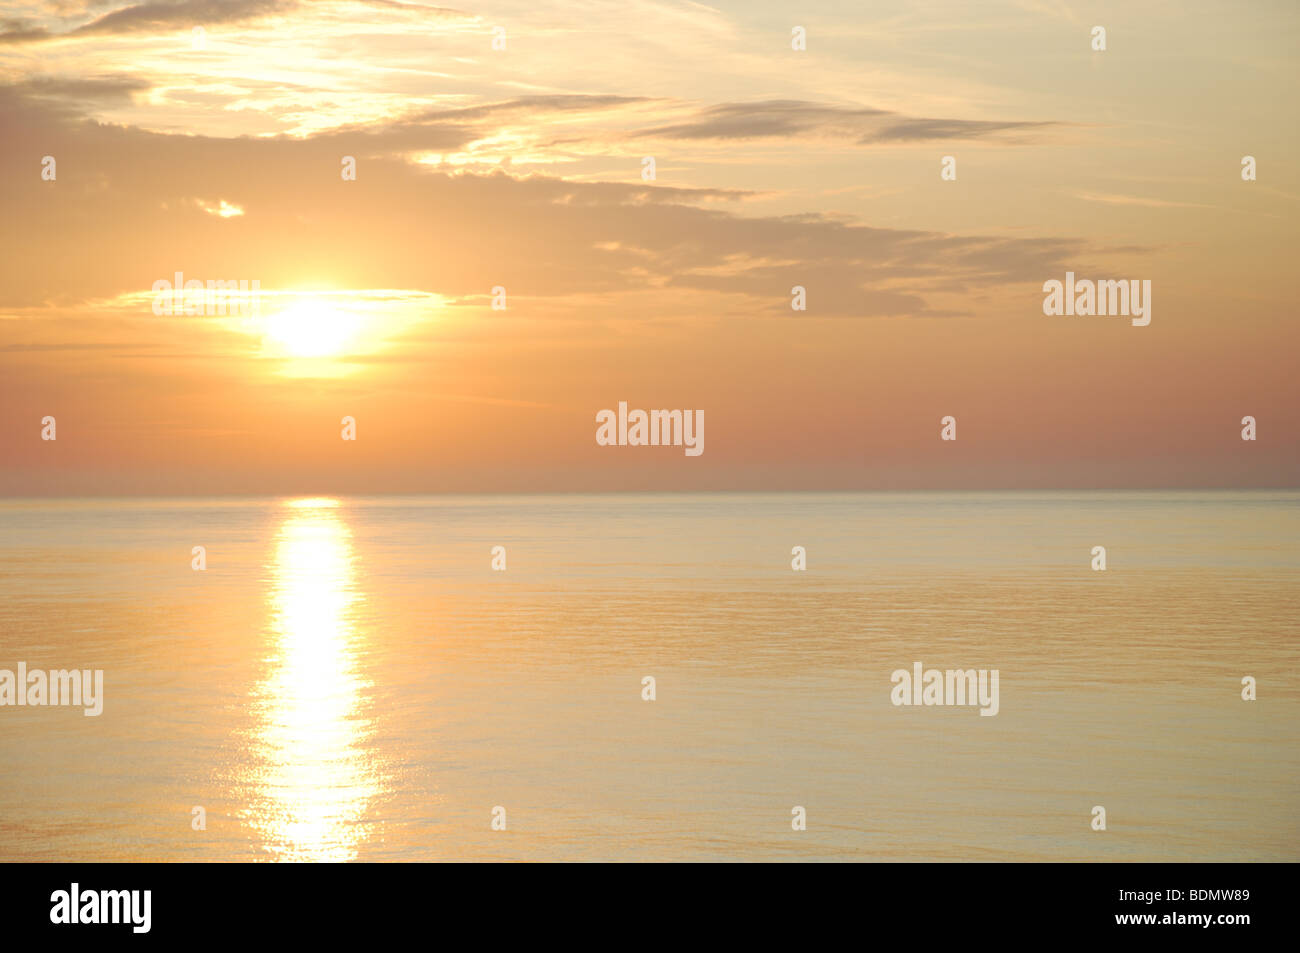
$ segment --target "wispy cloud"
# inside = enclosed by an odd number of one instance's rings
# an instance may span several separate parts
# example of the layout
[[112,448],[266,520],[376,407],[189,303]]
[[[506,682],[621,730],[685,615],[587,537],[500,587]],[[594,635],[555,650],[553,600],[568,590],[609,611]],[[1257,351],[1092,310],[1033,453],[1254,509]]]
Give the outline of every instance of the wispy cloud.
[[[157,33],[200,26],[207,27],[225,24],[244,24],[287,14],[303,9],[308,0],[156,0],[150,2],[125,6],[94,18],[65,32],[52,31],[29,19],[0,20],[0,43],[26,43],[65,37]],[[468,14],[454,9],[394,0],[311,0],[312,3],[333,2],[339,5],[351,4],[399,10],[439,19],[472,19]],[[102,4],[92,3],[83,9],[88,14]]]
[[837,106],[797,100],[767,100],[751,102],[732,102],[706,107],[684,121],[640,129],[631,135],[638,138],[701,140],[707,139],[738,140],[773,138],[810,138],[821,137],[850,140],[860,145],[896,142],[959,139],[979,139],[1010,132],[1023,135],[1045,131],[1062,124],[1049,121],[992,121],[967,119],[910,117],[879,108]]
[[1166,200],[1142,196],[1136,196],[1113,193],[1087,192],[1072,192],[1074,197],[1084,201],[1123,206],[1135,206],[1155,208],[1215,208],[1216,206],[1193,202]]

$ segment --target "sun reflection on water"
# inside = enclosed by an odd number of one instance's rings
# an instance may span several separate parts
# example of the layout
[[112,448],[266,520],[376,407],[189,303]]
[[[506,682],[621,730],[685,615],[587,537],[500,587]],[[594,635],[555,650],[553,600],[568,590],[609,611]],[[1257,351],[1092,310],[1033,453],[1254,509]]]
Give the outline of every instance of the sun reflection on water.
[[334,499],[291,500],[277,533],[267,603],[269,626],[267,674],[255,691],[254,775],[250,821],[262,838],[262,846],[278,860],[339,861],[353,859],[364,836],[367,808],[382,786],[372,754],[373,727],[365,712],[364,697],[369,685],[358,673],[358,653],[363,637],[357,625],[357,609],[365,598],[357,586],[351,533]]

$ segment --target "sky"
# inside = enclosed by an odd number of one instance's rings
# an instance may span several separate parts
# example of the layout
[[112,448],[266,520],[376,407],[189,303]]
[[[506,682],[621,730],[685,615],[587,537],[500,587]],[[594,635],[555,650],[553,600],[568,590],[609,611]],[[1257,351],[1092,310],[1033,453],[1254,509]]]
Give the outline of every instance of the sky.
[[[988,2],[700,3],[639,0],[470,4],[452,9],[392,0],[68,0],[0,6],[0,495],[1181,487],[1300,486],[1300,391],[1292,282],[1300,166],[1295,115],[1300,9],[1292,2]],[[596,413],[627,406],[703,411],[706,450],[598,445]],[[1070,272],[1081,278],[1151,281],[1151,323],[1136,327],[1123,315],[1045,315],[1043,285]],[[257,282],[255,315],[155,314],[156,282],[187,279]],[[1244,416],[1256,418],[1257,440],[1241,440]],[[941,418],[951,415],[958,439],[941,440]],[[805,288],[806,311],[791,308],[793,287]],[[1243,180],[1242,157],[1255,157],[1256,179]],[[56,418],[56,440],[42,439],[44,417]],[[354,419],[356,440],[342,440],[342,418]]]

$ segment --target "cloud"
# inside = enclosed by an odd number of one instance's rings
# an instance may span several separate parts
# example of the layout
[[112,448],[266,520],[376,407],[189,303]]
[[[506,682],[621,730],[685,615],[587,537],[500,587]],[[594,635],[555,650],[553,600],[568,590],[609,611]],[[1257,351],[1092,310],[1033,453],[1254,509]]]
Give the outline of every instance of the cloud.
[[1148,207],[1153,208],[1215,208],[1216,206],[1199,203],[1163,200],[1148,197],[1134,196],[1113,193],[1077,192],[1073,196],[1084,201],[1115,205]]
[[[155,0],[119,8],[64,33],[54,33],[29,21],[19,20],[0,20],[0,43],[34,42],[63,36],[114,35],[162,32],[204,26],[245,23],[289,13],[304,8],[304,0]],[[469,15],[455,9],[391,0],[341,0],[341,2],[414,12],[439,18],[470,19]],[[102,4],[90,3],[86,12]]]
[[[476,299],[499,283],[518,296],[568,309],[582,299],[662,295],[684,313],[703,314],[746,298],[752,311],[787,308],[791,285],[805,284],[817,314],[847,316],[950,314],[949,295],[975,290],[993,294],[1016,282],[1038,282],[1076,260],[1084,245],[1076,240],[967,236],[871,226],[820,214],[763,217],[737,213],[741,191],[665,187],[650,183],[577,182],[546,176],[445,174],[389,156],[359,161],[357,182],[341,181],[340,156],[376,135],[350,131],[300,139],[167,135],[100,123],[45,108],[29,86],[0,87],[0,132],[11,141],[39,141],[59,162],[58,182],[43,182],[29,156],[12,150],[0,156],[0,203],[18,220],[59,222],[9,244],[0,258],[0,308],[83,302],[138,291],[179,269],[196,278],[255,278],[268,290],[326,278],[337,287],[414,288],[457,300]],[[221,218],[193,203],[195,183],[248,214]],[[537,99],[498,104],[485,112],[583,106],[585,101]],[[448,114],[430,113],[429,128],[453,139],[470,135],[463,126],[437,124]],[[597,98],[584,104],[616,105],[619,99]]]
[[56,77],[36,77],[14,84],[10,88],[19,94],[33,100],[66,101],[70,104],[91,103],[97,104],[129,101],[132,95],[147,91],[152,87],[150,83],[140,78],[128,76],[95,76],[80,78]]
[[367,154],[395,154],[423,151],[442,152],[462,149],[496,131],[502,122],[516,122],[532,128],[548,117],[576,113],[596,112],[649,102],[643,97],[568,94],[564,95],[537,95],[467,107],[425,110],[382,122],[343,126],[314,137],[321,142],[353,142]]
[[195,205],[207,214],[223,218],[241,217],[245,214],[244,210],[238,206],[221,199],[216,203],[212,203],[197,198],[192,200]]
[[845,107],[795,100],[767,100],[763,101],[723,103],[700,110],[686,121],[641,129],[633,135],[638,138],[697,140],[738,140],[772,138],[816,137],[848,139],[862,145],[892,142],[985,138],[1008,132],[1025,133],[1040,132],[1062,124],[1054,122],[1034,121],[994,121],[908,117],[890,111],[868,107]]
[[0,44],[15,44],[39,41],[53,36],[49,30],[28,19],[8,18],[0,20]]

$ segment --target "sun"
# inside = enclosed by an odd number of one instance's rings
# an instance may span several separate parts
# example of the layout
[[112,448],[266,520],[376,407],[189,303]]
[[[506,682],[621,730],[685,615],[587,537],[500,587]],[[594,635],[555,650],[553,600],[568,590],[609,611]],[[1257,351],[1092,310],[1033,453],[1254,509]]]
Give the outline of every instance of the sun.
[[357,316],[313,297],[299,300],[272,316],[266,324],[266,336],[269,343],[286,356],[296,358],[326,358],[339,356],[346,352],[360,324]]

